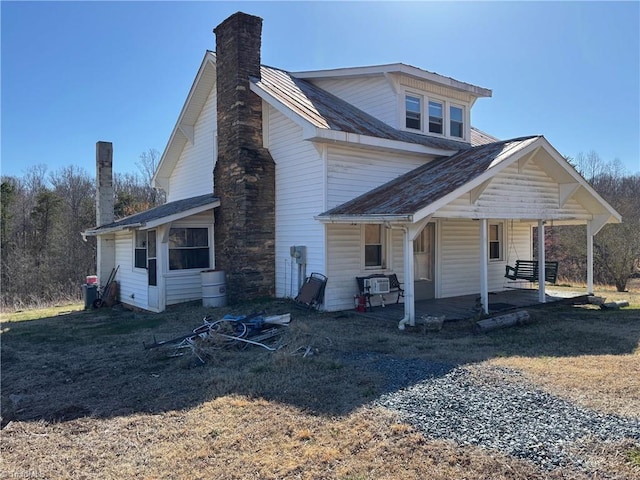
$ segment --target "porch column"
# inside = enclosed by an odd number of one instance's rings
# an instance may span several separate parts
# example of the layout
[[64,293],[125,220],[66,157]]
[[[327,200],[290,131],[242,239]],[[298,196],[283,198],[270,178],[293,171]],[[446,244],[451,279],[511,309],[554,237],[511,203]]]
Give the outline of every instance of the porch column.
[[485,314],[489,314],[488,293],[488,222],[486,218],[480,220],[481,229],[480,240],[481,240],[480,247],[480,294],[483,311]]
[[592,295],[594,290],[593,285],[594,278],[593,277],[593,236],[594,238],[592,221],[590,219],[587,223],[587,229],[586,227],[587,235],[587,293]]
[[410,326],[415,326],[415,308],[414,277],[414,268],[413,241],[411,233],[408,228],[404,228],[403,230],[405,242],[404,243],[404,280],[405,296],[404,300],[405,316]]
[[546,303],[545,284],[546,275],[545,256],[545,224],[544,220],[538,220],[538,265],[539,271],[538,270],[539,285],[539,303]]

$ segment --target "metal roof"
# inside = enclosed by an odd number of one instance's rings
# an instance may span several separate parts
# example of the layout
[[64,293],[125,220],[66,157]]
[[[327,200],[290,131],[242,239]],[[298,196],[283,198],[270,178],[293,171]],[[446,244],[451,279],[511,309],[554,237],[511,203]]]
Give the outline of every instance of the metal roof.
[[319,215],[318,220],[330,220],[334,217],[381,216],[409,216],[458,189],[535,141],[541,136],[530,136],[476,146],[449,157],[440,157],[368,192],[356,198]]
[[112,223],[96,227],[88,230],[83,233],[85,235],[98,235],[128,228],[143,228],[155,223],[160,224],[213,208],[220,204],[220,199],[212,194],[206,194],[198,196],[179,200],[167,203],[150,209],[121,219]]
[[398,130],[347,102],[305,80],[296,78],[287,71],[265,66],[261,66],[261,79],[251,78],[253,84],[317,128],[337,131],[427,146],[433,148],[457,151],[470,148],[470,143]]
[[471,127],[471,135],[470,139],[473,146],[477,146],[486,144],[501,141],[497,138],[472,126]]

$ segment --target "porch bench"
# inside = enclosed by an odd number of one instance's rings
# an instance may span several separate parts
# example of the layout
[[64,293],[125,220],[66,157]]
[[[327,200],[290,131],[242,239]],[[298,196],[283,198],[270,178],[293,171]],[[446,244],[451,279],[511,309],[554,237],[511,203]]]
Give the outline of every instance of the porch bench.
[[399,303],[399,299],[404,297],[404,290],[397,276],[394,272],[393,274],[373,274],[368,276],[356,277],[359,294],[364,296],[369,307],[372,308],[371,301],[371,297],[378,294],[371,294],[369,287],[365,287],[365,280],[373,278],[388,278],[390,287],[389,293],[397,293],[396,304]]
[[[525,280],[531,282],[538,282],[539,278],[538,272],[539,270],[539,264],[537,260],[516,260],[516,264],[515,267],[508,265],[507,264],[504,277],[513,280]],[[557,280],[558,266],[558,261],[549,261],[545,263],[545,282],[555,284]]]

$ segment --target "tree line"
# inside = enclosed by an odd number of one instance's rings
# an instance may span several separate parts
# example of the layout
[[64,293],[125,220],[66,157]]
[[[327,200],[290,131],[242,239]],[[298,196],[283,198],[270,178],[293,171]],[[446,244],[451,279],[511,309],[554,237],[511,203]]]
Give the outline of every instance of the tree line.
[[[50,173],[43,164],[30,168],[22,177],[2,176],[0,207],[1,307],[9,310],[81,298],[81,286],[87,275],[96,274],[96,237],[81,238],[81,232],[96,225],[95,198],[96,194],[95,177],[79,167],[71,166]],[[605,162],[594,151],[568,159],[604,199],[608,201],[623,217],[623,224],[607,225],[594,237],[594,279],[596,283],[615,285],[622,292],[630,276],[640,270],[640,175],[626,175],[619,161]],[[163,193],[151,187],[151,180],[159,159],[159,153],[152,148],[140,155],[138,163],[139,173],[114,174],[115,216],[121,218],[164,203]],[[560,276],[570,282],[586,282],[586,226],[548,226],[545,230],[547,259],[560,261]]]
[[[21,177],[3,175],[1,181],[0,215],[1,307],[5,309],[17,309],[69,300],[78,300],[82,293],[81,287],[87,275],[96,274],[96,237],[82,238],[81,232],[96,225],[96,193],[95,176],[76,166],[65,167],[55,171],[48,171],[46,165],[38,165],[31,168]],[[113,179],[115,200],[114,207],[116,219],[133,214],[163,203],[165,195],[151,187],[151,178],[159,160],[159,152],[153,148],[142,154],[136,164],[140,173],[114,174]]]

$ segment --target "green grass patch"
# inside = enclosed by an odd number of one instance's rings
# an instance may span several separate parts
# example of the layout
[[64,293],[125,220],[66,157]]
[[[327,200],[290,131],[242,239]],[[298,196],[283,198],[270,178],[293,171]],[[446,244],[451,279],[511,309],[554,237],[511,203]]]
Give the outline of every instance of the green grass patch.
[[15,312],[6,314],[3,313],[0,317],[3,322],[14,322],[36,320],[53,317],[79,312],[84,309],[84,304],[77,303],[79,304],[70,304],[51,307],[46,308]]

